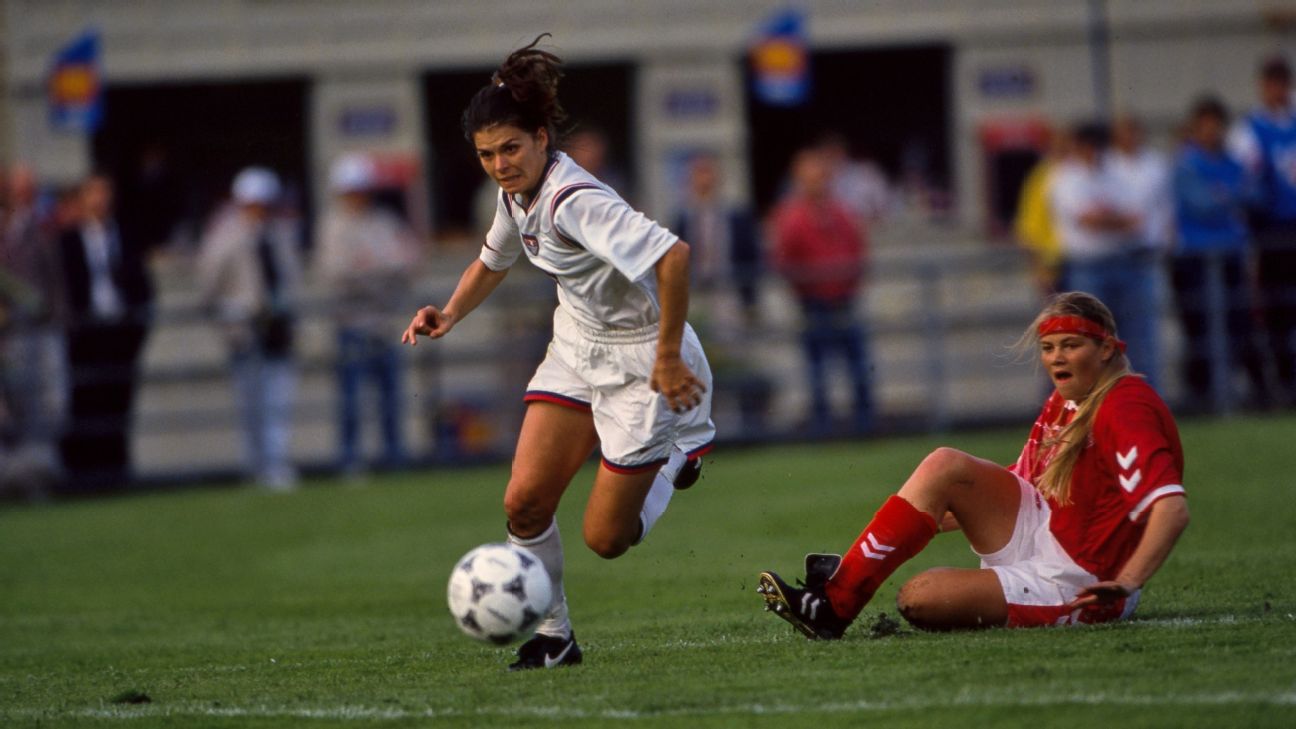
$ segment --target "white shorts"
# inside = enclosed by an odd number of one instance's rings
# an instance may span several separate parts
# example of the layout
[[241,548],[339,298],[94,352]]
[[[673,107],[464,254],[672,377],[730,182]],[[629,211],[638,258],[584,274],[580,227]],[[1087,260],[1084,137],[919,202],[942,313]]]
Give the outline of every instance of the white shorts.
[[554,333],[545,358],[529,383],[524,400],[548,402],[592,412],[605,466],[618,473],[634,473],[658,468],[665,463],[673,446],[694,459],[711,449],[716,431],[711,418],[712,375],[702,347],[691,327],[686,324],[681,347],[683,361],[706,388],[699,405],[684,413],[674,413],[667,405],[664,397],[648,386],[656,358],[657,326],[633,330],[593,330],[583,326],[558,306],[554,316]]
[[1013,627],[1078,623],[1094,623],[1128,618],[1137,606],[1139,592],[1114,605],[1068,611],[1065,606],[1075,599],[1081,589],[1101,580],[1076,564],[1058,542],[1049,527],[1050,509],[1047,502],[1027,480],[1017,477],[1021,498],[1013,534],[1008,544],[992,554],[979,554],[982,568],[993,570],[999,578],[1009,609],[1008,626]]

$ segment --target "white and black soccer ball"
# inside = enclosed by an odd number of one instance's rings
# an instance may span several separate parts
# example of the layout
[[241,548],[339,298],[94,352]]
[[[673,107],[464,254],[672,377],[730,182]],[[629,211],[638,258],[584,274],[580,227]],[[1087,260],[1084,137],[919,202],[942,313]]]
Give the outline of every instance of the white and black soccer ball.
[[450,611],[460,629],[466,634],[479,640],[504,645],[528,636],[551,606],[553,591],[551,580],[539,558],[526,549],[506,543],[493,543],[480,546],[467,553],[456,565],[449,580],[447,595]]

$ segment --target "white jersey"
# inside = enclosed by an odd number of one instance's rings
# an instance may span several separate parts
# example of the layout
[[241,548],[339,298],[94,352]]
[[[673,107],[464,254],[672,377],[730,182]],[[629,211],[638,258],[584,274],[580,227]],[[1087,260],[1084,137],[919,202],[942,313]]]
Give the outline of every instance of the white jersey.
[[510,268],[523,250],[535,265],[557,281],[559,306],[585,327],[597,330],[639,329],[657,324],[660,312],[653,266],[678,241],[678,237],[631,207],[612,190],[572,161],[565,153],[556,152],[544,169],[536,196],[525,206],[518,197],[500,191],[494,222],[488,233],[479,259],[494,272]]

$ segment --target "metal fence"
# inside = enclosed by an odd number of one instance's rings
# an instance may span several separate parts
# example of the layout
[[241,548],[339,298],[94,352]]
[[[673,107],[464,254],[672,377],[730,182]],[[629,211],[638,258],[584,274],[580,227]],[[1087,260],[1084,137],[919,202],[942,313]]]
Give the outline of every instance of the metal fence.
[[[800,342],[801,320],[798,305],[781,279],[762,277],[758,321],[738,338],[711,337],[704,309],[695,318],[715,369],[714,411],[721,443],[755,443],[814,437],[863,437],[1025,421],[1033,415],[1048,388],[1031,355],[1011,348],[1040,305],[1019,252],[1002,247],[898,248],[878,252],[856,314],[867,333],[876,416],[867,432],[808,426],[808,390]],[[555,298],[552,280],[519,272],[511,276],[489,301],[443,340],[404,350],[405,428],[414,464],[425,465],[505,458],[510,455],[523,409],[520,394],[546,347]],[[133,449],[139,478],[155,484],[239,476],[241,463],[240,429],[226,355],[209,320],[192,297],[181,266],[164,287],[143,370],[133,433]],[[1243,382],[1230,366],[1212,368],[1206,396],[1188,391],[1177,370],[1184,354],[1205,347],[1210,361],[1226,363],[1239,358],[1229,316],[1240,304],[1229,292],[1224,261],[1211,257],[1204,262],[1206,281],[1200,301],[1175,301],[1166,285],[1161,322],[1169,356],[1160,381],[1171,402],[1214,413],[1229,413],[1247,404]],[[336,461],[338,408],[330,302],[326,292],[315,290],[302,308],[298,354],[300,385],[293,412],[295,460],[308,470],[327,471]],[[421,303],[445,301],[470,254],[445,259],[407,298],[411,314]],[[1180,309],[1205,316],[1205,339],[1191,342],[1182,335]],[[851,396],[843,373],[838,372],[831,392],[835,407],[849,409]],[[392,338],[397,340],[406,321],[392,321]]]

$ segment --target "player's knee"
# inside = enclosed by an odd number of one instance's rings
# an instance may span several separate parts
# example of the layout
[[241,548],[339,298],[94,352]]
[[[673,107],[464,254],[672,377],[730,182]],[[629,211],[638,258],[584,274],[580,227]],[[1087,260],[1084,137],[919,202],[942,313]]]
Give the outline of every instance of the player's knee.
[[598,528],[587,528],[584,533],[585,543],[594,553],[605,559],[614,559],[624,554],[632,545],[634,537],[619,533],[613,530]]
[[554,514],[542,501],[521,490],[508,489],[505,494],[504,507],[510,530],[517,536],[528,537],[537,535],[546,529],[553,520]]
[[936,623],[936,614],[938,607],[932,587],[932,581],[926,572],[915,577],[903,585],[896,597],[897,610],[906,621],[919,629],[934,629],[938,627]]
[[935,485],[945,485],[958,482],[965,479],[972,460],[969,455],[957,449],[948,447],[939,447],[926,456],[920,465],[918,470],[926,477],[923,481]]
[[957,474],[965,470],[969,461],[969,455],[955,448],[942,446],[935,449],[924,459],[923,466],[943,475]]

